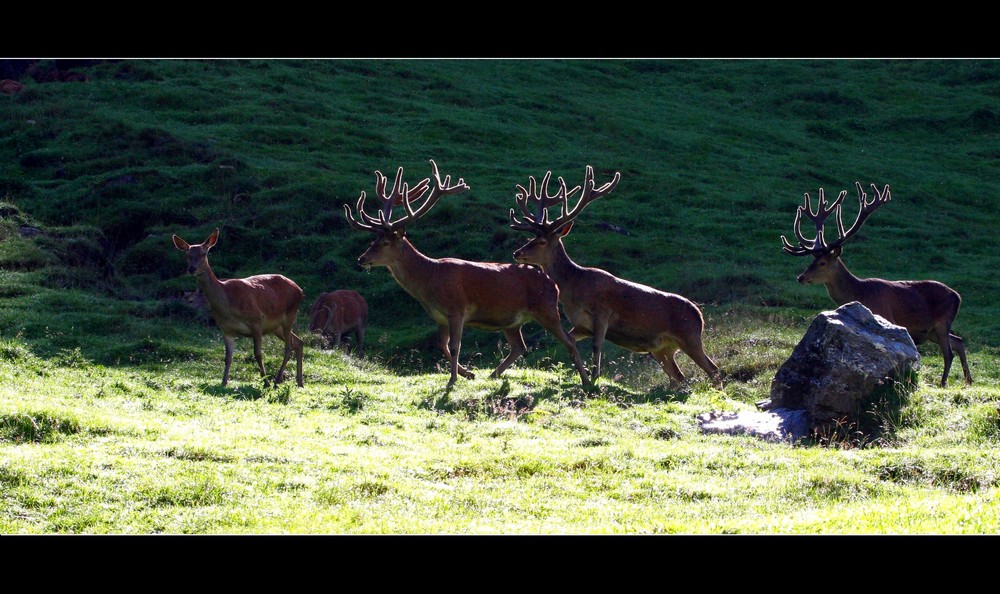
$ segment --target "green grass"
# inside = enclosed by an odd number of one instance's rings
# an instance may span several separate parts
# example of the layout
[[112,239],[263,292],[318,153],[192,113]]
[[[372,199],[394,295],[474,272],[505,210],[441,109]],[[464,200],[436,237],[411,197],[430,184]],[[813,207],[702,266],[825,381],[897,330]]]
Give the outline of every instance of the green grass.
[[[86,83],[35,83],[0,102],[0,534],[992,534],[998,530],[1000,319],[995,314],[997,254],[989,240],[1000,221],[993,198],[998,186],[1000,62],[985,60],[125,60],[85,65]],[[685,355],[677,359],[692,383],[675,391],[651,359],[606,345],[604,378],[584,392],[561,346],[533,323],[524,329],[532,351],[498,380],[487,379],[507,350],[500,334],[467,330],[461,352],[478,377],[444,389],[448,377],[429,317],[382,268],[365,273],[355,263],[370,238],[346,225],[342,205],[374,191],[374,170],[391,175],[402,165],[411,183],[430,175],[429,158],[472,190],[445,199],[408,231],[416,247],[429,255],[505,262],[529,237],[508,227],[515,186],[550,170],[576,186],[592,164],[599,184],[622,171],[616,191],[587,208],[564,243],[575,261],[687,296],[704,306],[707,348],[727,380],[716,390]],[[855,181],[891,185],[893,197],[845,249],[845,261],[857,275],[899,279],[937,278],[961,292],[964,303],[953,330],[965,338],[976,384],[936,387],[943,363],[937,346],[921,347],[920,388],[883,420],[885,432],[877,441],[788,444],[699,433],[696,417],[703,412],[752,410],[816,313],[833,305],[823,289],[794,282],[807,263],[779,249],[804,192],[851,190]],[[366,360],[323,349],[318,337],[306,336],[305,387],[265,385],[256,375],[248,340],[238,340],[230,385],[222,388],[223,344],[213,322],[178,298],[196,287],[169,236],[200,242],[216,227],[223,229],[211,263],[220,277],[280,272],[306,289],[306,310],[318,293],[346,287],[360,291],[371,305]],[[265,365],[272,374],[282,355],[279,341],[265,338]],[[624,227],[628,235],[601,230],[600,222]]]

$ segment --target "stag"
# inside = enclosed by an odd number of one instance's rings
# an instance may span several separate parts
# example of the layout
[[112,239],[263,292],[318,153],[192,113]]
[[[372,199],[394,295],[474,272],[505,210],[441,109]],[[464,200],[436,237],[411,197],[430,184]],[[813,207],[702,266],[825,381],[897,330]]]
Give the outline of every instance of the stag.
[[[812,210],[809,193],[804,194],[804,205],[797,207],[793,224],[794,232],[799,244],[795,247],[782,235],[783,252],[795,256],[813,255],[814,260],[797,279],[802,284],[824,283],[830,297],[838,306],[857,300],[874,313],[907,330],[916,345],[929,341],[940,345],[945,363],[940,387],[945,387],[955,351],[959,355],[967,385],[973,382],[968,364],[963,339],[950,331],[961,304],[961,295],[946,285],[935,280],[892,281],[875,278],[858,278],[848,270],[841,259],[843,244],[857,233],[867,218],[877,209],[891,200],[890,188],[887,184],[881,192],[873,183],[874,196],[870,202],[860,183],[856,181],[859,203],[859,212],[852,226],[845,231],[842,216],[842,203],[848,192],[844,189],[832,203],[827,203],[824,190],[820,188],[816,212]],[[838,237],[830,243],[826,241],[824,228],[826,218],[835,211]],[[802,234],[801,225],[803,215],[813,221],[817,235],[809,240]]]
[[332,342],[333,348],[338,348],[344,335],[353,333],[355,340],[355,352],[360,356],[364,356],[364,339],[368,314],[368,306],[366,301],[358,292],[351,290],[338,290],[330,292],[324,292],[319,295],[311,308],[309,328],[311,332],[320,334]]
[[[384,266],[402,288],[420,303],[439,327],[439,346],[450,363],[449,390],[459,375],[473,380],[475,375],[459,362],[463,330],[465,326],[492,331],[502,331],[511,348],[508,354],[489,377],[496,378],[527,351],[521,327],[532,319],[556,336],[571,354],[584,386],[589,386],[590,380],[574,342],[562,326],[558,307],[559,289],[541,270],[523,265],[476,262],[453,258],[432,259],[418,251],[406,236],[406,227],[427,213],[442,196],[460,193],[469,188],[461,177],[453,186],[449,175],[442,181],[436,163],[431,159],[434,183],[427,177],[412,188],[402,182],[403,168],[399,167],[392,190],[386,193],[387,177],[376,170],[376,191],[382,203],[378,216],[371,216],[364,211],[365,191],[361,193],[355,207],[359,218],[353,215],[349,205],[344,205],[347,220],[353,228],[373,233],[374,238],[368,249],[358,258],[358,264],[367,270],[374,266]],[[401,203],[407,214],[392,221],[392,207]]]
[[304,292],[295,282],[279,274],[266,274],[237,279],[217,279],[208,261],[209,250],[215,246],[219,235],[218,227],[202,244],[190,244],[177,235],[172,237],[175,247],[187,253],[187,271],[196,277],[201,292],[207,300],[214,320],[222,331],[225,348],[225,363],[222,385],[228,384],[236,337],[251,337],[253,341],[254,355],[262,377],[267,378],[262,359],[262,336],[269,334],[277,335],[285,344],[284,358],[274,380],[275,384],[282,382],[285,369],[293,351],[297,360],[297,385],[303,387],[303,341],[292,332],[296,317]]
[[[600,377],[602,351],[605,339],[628,350],[652,355],[672,381],[680,384],[685,378],[674,358],[678,349],[688,355],[718,385],[722,385],[719,369],[704,351],[702,340],[704,321],[700,308],[685,297],[619,278],[602,269],[579,266],[568,255],[562,240],[570,231],[576,218],[589,203],[610,193],[620,181],[620,173],[616,172],[612,181],[596,187],[593,168],[587,165],[581,197],[571,210],[568,199],[582,189],[578,186],[570,190],[563,178],[559,178],[559,189],[553,196],[548,189],[552,171],[546,173],[539,188],[534,177],[530,175],[528,189],[518,183],[516,201],[524,220],[517,219],[514,209],[510,209],[511,228],[535,233],[535,237],[513,253],[518,263],[538,265],[559,287],[564,314],[574,326],[569,334],[576,340],[593,337],[593,379]],[[561,204],[561,215],[549,221],[548,208]]]

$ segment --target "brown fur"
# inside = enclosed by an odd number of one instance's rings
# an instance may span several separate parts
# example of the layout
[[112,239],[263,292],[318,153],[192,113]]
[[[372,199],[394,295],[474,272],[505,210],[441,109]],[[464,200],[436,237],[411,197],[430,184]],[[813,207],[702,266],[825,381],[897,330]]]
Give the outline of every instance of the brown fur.
[[323,335],[336,348],[340,346],[343,335],[353,333],[355,337],[355,350],[359,357],[364,355],[364,337],[367,324],[368,308],[366,300],[358,293],[352,290],[337,290],[321,293],[314,303],[310,311],[309,331]]
[[464,326],[503,332],[512,350],[489,377],[498,378],[513,362],[527,351],[520,327],[533,319],[558,338],[570,353],[584,385],[589,385],[590,381],[574,342],[562,327],[558,308],[559,290],[545,274],[535,268],[509,264],[475,262],[452,258],[434,259],[421,254],[404,235],[403,229],[394,232],[377,231],[375,240],[357,261],[362,267],[385,266],[402,288],[419,301],[439,327],[439,346],[450,362],[452,374],[447,387],[453,386],[458,374],[473,380],[474,375],[458,362]]
[[282,381],[286,365],[294,350],[297,362],[297,385],[303,386],[302,364],[303,356],[303,342],[293,332],[296,316],[303,297],[303,290],[293,281],[279,274],[266,274],[237,279],[217,279],[208,262],[208,252],[216,243],[220,232],[217,228],[204,243],[191,245],[175,234],[172,239],[176,248],[187,253],[188,273],[195,275],[202,293],[210,305],[213,318],[223,333],[226,355],[222,385],[227,386],[236,337],[252,337],[254,346],[254,355],[261,374],[266,379],[262,358],[261,345],[263,335],[274,334],[285,343],[284,359],[274,379],[275,384]]
[[860,279],[851,273],[840,259],[842,248],[837,246],[830,250],[816,255],[813,262],[797,279],[801,284],[824,284],[831,298],[838,306],[854,301],[860,302],[875,314],[880,316],[892,323],[906,328],[916,345],[929,341],[938,344],[941,348],[944,360],[944,368],[940,386],[945,388],[955,352],[958,352],[967,385],[973,382],[967,359],[963,339],[950,331],[961,304],[961,295],[947,286],[935,280],[901,281],[892,281],[875,278]]
[[679,349],[690,357],[719,385],[721,381],[718,368],[704,351],[702,341],[704,323],[701,311],[694,303],[681,296],[619,278],[601,269],[578,266],[567,254],[562,239],[572,227],[571,223],[551,232],[540,234],[516,251],[513,256],[517,262],[540,266],[558,285],[564,314],[575,327],[569,333],[577,340],[593,336],[593,379],[600,376],[602,347],[605,339],[633,352],[650,353],[672,380],[679,383],[685,378],[673,358]]
[[20,92],[24,87],[23,83],[9,79],[0,80],[0,93],[7,95],[14,95]]

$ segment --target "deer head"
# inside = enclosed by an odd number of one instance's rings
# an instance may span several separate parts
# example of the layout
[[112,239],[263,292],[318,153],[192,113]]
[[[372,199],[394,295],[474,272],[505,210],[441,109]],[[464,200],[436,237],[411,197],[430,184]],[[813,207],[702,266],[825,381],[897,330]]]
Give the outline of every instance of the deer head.
[[[470,188],[461,177],[455,185],[451,185],[451,176],[446,176],[442,182],[435,160],[430,160],[435,183],[431,188],[429,178],[423,179],[412,188],[402,181],[403,167],[398,168],[394,184],[390,192],[386,194],[387,178],[380,171],[376,171],[376,192],[383,205],[375,218],[364,211],[366,193],[362,191],[355,207],[358,214],[358,220],[353,215],[348,204],[344,205],[347,220],[353,228],[374,233],[375,237],[368,249],[358,259],[358,264],[367,269],[373,266],[387,265],[394,260],[399,244],[405,238],[405,227],[426,214],[443,195],[460,193]],[[392,221],[392,208],[400,203],[405,207],[406,215]],[[421,199],[425,193],[426,197],[415,209],[412,203]]]
[[187,260],[187,272],[193,275],[197,275],[207,264],[207,257],[210,250],[217,242],[219,234],[219,229],[217,228],[203,243],[191,245],[177,235],[172,236],[173,243],[177,249],[186,252]]
[[[509,212],[512,228],[532,232],[536,237],[515,252],[513,257],[520,263],[538,264],[544,268],[551,258],[551,247],[569,233],[575,219],[589,203],[610,193],[617,185],[620,179],[620,172],[616,172],[612,180],[597,188],[594,179],[594,169],[589,164],[586,168],[582,194],[574,207],[569,209],[568,199],[582,189],[579,185],[570,190],[564,179],[559,177],[559,188],[555,194],[550,194],[548,187],[553,172],[547,171],[539,187],[534,176],[529,176],[528,189],[518,183],[518,192],[515,198],[524,220],[517,219],[513,207]],[[561,213],[555,220],[549,221],[547,208],[557,204],[561,204]],[[534,205],[534,211],[529,207],[529,202]]]
[[[856,182],[859,204],[859,212],[854,223],[845,231],[842,219],[842,203],[847,194],[846,190],[841,191],[835,200],[828,204],[825,197],[824,190],[820,188],[816,211],[812,211],[809,193],[804,193],[804,205],[797,207],[793,227],[795,235],[799,242],[799,246],[793,246],[782,234],[783,252],[796,256],[813,255],[814,261],[797,279],[801,284],[826,283],[835,273],[844,243],[858,232],[865,221],[872,213],[885,203],[891,200],[890,188],[887,184],[881,192],[873,183],[874,197],[870,202],[860,183]],[[825,221],[830,213],[836,213],[838,237],[831,242],[827,242],[825,236]],[[806,239],[801,230],[802,215],[813,221],[817,233],[813,239]]]

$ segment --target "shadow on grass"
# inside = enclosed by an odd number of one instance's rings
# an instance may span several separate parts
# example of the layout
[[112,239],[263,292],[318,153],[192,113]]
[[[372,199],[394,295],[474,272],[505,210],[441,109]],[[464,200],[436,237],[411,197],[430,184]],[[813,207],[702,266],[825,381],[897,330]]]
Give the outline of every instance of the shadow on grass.
[[262,399],[272,402],[286,404],[290,402],[293,383],[286,381],[276,385],[270,384],[255,385],[245,384],[234,387],[224,386],[220,384],[203,382],[200,386],[202,392],[209,395],[221,397],[228,397],[238,401],[256,401]]
[[676,388],[672,388],[666,383],[645,388],[631,388],[617,384],[607,383],[600,383],[591,389],[588,398],[603,398],[610,402],[622,407],[638,404],[651,404],[671,402],[683,403],[687,401],[691,394],[690,386],[686,385]]
[[228,397],[234,400],[253,401],[258,400],[265,397],[265,388],[252,385],[240,385],[235,387],[223,386],[219,383],[211,383],[203,382],[199,387],[202,392],[211,396]]
[[539,401],[555,397],[562,392],[553,386],[536,391],[512,395],[510,379],[502,379],[500,385],[489,392],[453,397],[454,388],[450,386],[443,388],[440,392],[425,399],[419,403],[418,408],[432,411],[462,414],[470,421],[486,419],[499,419],[518,420],[533,411]]

